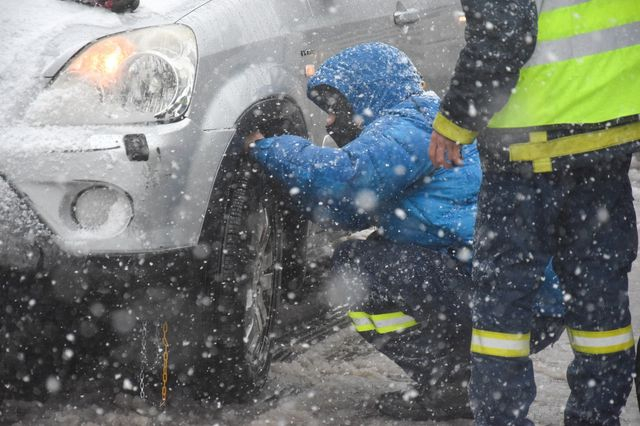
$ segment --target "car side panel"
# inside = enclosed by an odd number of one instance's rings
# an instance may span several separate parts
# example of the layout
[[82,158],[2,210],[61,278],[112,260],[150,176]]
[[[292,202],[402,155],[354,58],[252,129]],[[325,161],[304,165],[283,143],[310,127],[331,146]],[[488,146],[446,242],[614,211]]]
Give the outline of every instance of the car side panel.
[[459,0],[402,0],[403,5],[408,9],[416,9],[419,13],[419,21],[409,25],[402,27],[401,35],[392,43],[407,53],[421,73],[429,88],[442,96],[448,85],[454,69],[458,54],[464,43],[464,31],[465,23]]
[[[318,67],[328,58],[345,48],[361,43],[376,41],[390,42],[398,34],[399,30],[393,26],[393,14],[395,10],[395,2],[386,0],[309,0],[310,6],[314,17],[304,32],[304,46],[309,55],[305,56],[305,63]],[[325,126],[325,120],[326,114],[311,102],[307,101],[308,112],[320,118],[310,127],[310,131],[316,144],[321,144],[326,135]]]
[[197,80],[189,116],[204,129],[233,128],[237,120],[246,109],[259,100],[272,95],[286,94],[297,102],[303,102],[306,97],[304,87],[306,81],[298,59],[301,42],[301,31],[313,19],[306,3],[296,0],[262,1],[241,0],[221,0],[208,3],[180,21],[193,29],[198,41],[199,60]]

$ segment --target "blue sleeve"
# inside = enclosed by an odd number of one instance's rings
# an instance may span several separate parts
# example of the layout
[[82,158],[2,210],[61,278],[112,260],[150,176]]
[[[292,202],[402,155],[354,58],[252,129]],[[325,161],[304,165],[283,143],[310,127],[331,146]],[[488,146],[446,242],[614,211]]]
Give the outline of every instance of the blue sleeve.
[[351,230],[360,230],[370,226],[370,220],[364,212],[358,213],[352,200],[347,200],[342,194],[346,193],[345,184],[351,178],[353,171],[349,156],[338,149],[318,147],[305,138],[289,135],[283,135],[262,140],[257,143],[251,154],[267,173],[285,186],[300,211],[315,222],[326,225],[336,225]]
[[303,209],[308,212],[321,210],[323,216],[343,227],[351,229],[361,229],[372,225],[372,217],[375,213],[376,207],[396,197],[405,189],[433,169],[428,156],[428,145],[430,131],[425,128],[424,117],[415,117],[416,124],[411,118],[388,115],[380,118],[366,128],[358,138],[342,149],[315,146],[309,140],[296,136],[286,135],[265,139],[258,142],[252,152],[255,159],[276,179],[290,189],[295,188],[289,193],[296,194]]
[[[343,149],[353,158],[355,172],[349,186],[355,191],[368,190],[374,191],[378,202],[382,204],[391,199],[397,197],[399,193],[420,179],[432,174],[435,170],[430,161],[428,152],[431,129],[425,127],[424,117],[420,115],[412,119],[405,117],[401,119],[392,115],[387,115],[373,122],[360,137]],[[420,123],[412,122],[421,119]]]

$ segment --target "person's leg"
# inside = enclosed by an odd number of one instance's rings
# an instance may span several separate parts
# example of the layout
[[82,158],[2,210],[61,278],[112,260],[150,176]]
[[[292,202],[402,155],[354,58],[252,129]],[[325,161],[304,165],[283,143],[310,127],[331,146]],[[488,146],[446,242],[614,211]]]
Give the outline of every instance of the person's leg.
[[571,392],[565,411],[565,425],[619,425],[619,416],[631,389],[634,364],[634,342],[630,324],[627,275],[636,256],[637,234],[634,207],[628,175],[629,157],[595,165],[588,169],[575,170],[569,177],[574,187],[569,196],[559,229],[560,237],[557,255],[554,259],[554,268],[558,274],[567,294],[566,326],[576,356],[566,372]]
[[[410,313],[420,325],[406,337],[399,335],[397,342],[392,342],[400,351],[394,360],[399,361],[404,353],[404,364],[426,363],[429,368],[428,372],[416,380],[423,394],[427,394],[434,399],[450,399],[452,395],[459,396],[462,389],[465,403],[467,402],[466,389],[469,373],[471,316],[469,306],[469,297],[471,285],[469,265],[465,265],[451,258],[448,254],[434,251],[415,245],[398,245],[391,262],[388,262],[382,274],[382,288],[375,290],[378,295],[384,294],[386,300],[394,301],[402,311]],[[403,348],[412,347],[411,353]],[[385,344],[388,349],[392,341]]]
[[480,193],[474,245],[473,292],[473,305],[472,359],[470,393],[472,407],[477,425],[519,425],[532,424],[525,418],[536,393],[532,364],[529,357],[534,298],[543,279],[554,239],[553,218],[557,211],[548,198],[555,184],[551,176],[529,176],[503,171],[485,173]]
[[531,328],[530,351],[532,355],[539,352],[558,341],[564,331],[565,326],[563,317],[545,316],[546,315],[535,314],[533,320]]
[[534,302],[534,316],[531,331],[531,343],[530,348],[532,354],[539,352],[549,346],[558,341],[564,331],[564,316],[566,311],[564,300],[564,295],[562,291],[558,276],[553,270],[550,259],[545,272],[545,279],[539,289]]
[[387,241],[368,241],[348,241],[339,247],[334,255],[333,275],[340,285],[352,287],[359,296],[353,298],[350,315],[357,331],[368,341],[402,368],[415,381],[419,397],[428,397],[435,406],[444,409],[448,401],[452,405],[451,413],[467,404],[466,387],[468,381],[470,314],[466,298],[470,284],[469,272],[459,268],[460,264],[445,254],[431,251],[415,245],[397,244]]

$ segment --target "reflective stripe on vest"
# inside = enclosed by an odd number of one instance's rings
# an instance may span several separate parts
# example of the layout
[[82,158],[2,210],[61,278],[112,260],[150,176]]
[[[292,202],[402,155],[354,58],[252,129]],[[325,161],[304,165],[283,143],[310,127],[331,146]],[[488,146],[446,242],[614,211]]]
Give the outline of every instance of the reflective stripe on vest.
[[357,312],[351,311],[347,314],[351,319],[355,327],[356,331],[360,332],[371,331],[375,331],[381,334],[400,331],[414,326],[418,324],[414,318],[401,312],[396,312],[380,314],[369,314],[365,312]]
[[[538,14],[542,11],[548,12],[548,11],[556,9],[565,7],[572,6],[589,1],[590,0],[535,0],[538,10]],[[544,8],[542,7],[544,3]]]
[[505,357],[525,357],[529,356],[530,350],[530,333],[523,334],[521,333],[503,333],[476,329],[472,329],[471,352],[478,354]]
[[522,128],[560,124],[602,123],[618,118],[640,114],[640,31],[640,0],[538,0],[539,9],[537,42],[533,55],[521,70],[519,80],[514,91],[505,107],[493,117],[488,125],[493,128]]
[[574,351],[587,354],[608,354],[628,350],[634,346],[634,339],[631,326],[626,327],[613,330],[603,331],[585,331],[573,329],[567,327],[570,342]]

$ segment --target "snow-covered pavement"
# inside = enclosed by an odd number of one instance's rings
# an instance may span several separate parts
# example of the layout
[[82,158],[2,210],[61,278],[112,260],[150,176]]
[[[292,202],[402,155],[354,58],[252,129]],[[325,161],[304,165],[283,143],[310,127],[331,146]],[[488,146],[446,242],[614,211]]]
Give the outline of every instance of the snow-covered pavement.
[[[395,425],[434,424],[405,421],[394,421],[379,415],[374,406],[375,397],[384,392],[407,388],[411,382],[398,367],[367,344],[351,328],[336,328],[328,337],[317,341],[304,341],[293,346],[294,352],[301,352],[296,357],[273,363],[267,388],[252,402],[221,407],[201,405],[192,401],[174,401],[164,412],[145,405],[138,399],[116,398],[113,404],[95,402],[90,390],[79,390],[74,396],[50,401],[43,405],[32,402],[13,402],[2,420],[14,425],[77,426],[112,425],[116,426],[168,424],[185,426],[218,425],[238,426],[243,425]],[[552,347],[534,356],[534,362],[538,393],[529,415],[538,426],[554,426],[562,424],[562,411],[569,392],[564,373],[573,355],[568,341],[565,335]],[[630,294],[635,336],[640,335],[640,264],[637,260],[630,276]],[[640,425],[640,414],[633,389],[622,419],[622,425]],[[634,194],[640,195],[640,164],[636,163],[630,174],[634,185]],[[450,426],[472,425],[470,420],[458,420],[438,424]],[[640,209],[640,203],[636,203],[636,210]]]
[[[381,393],[408,387],[410,382],[398,367],[374,350],[348,327],[336,329],[335,333],[324,339],[299,349],[304,352],[291,360],[273,363],[271,370],[269,384],[254,402],[230,405],[220,408],[187,401],[174,402],[163,413],[138,401],[117,398],[113,404],[94,403],[90,393],[78,392],[75,397],[60,401],[52,401],[42,405],[31,402],[18,402],[6,415],[16,420],[15,425],[74,426],[92,426],[102,424],[120,426],[165,424],[190,426],[203,425],[368,425],[372,426],[430,424],[426,422],[394,421],[379,415],[374,406],[374,399]],[[568,340],[564,336],[557,344],[534,357],[538,394],[529,416],[538,426],[554,426],[562,424],[562,410],[569,393],[565,378],[565,371],[572,355]],[[634,329],[637,334],[640,329],[640,287],[640,272],[637,266],[632,273],[633,290],[631,296],[635,304]],[[633,391],[622,420],[623,425],[640,425],[640,415]],[[437,423],[452,426],[472,425],[469,419]]]

